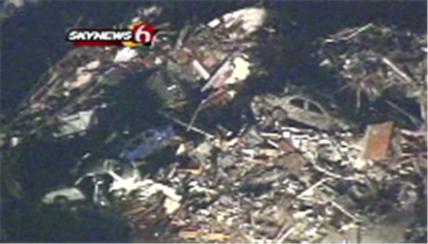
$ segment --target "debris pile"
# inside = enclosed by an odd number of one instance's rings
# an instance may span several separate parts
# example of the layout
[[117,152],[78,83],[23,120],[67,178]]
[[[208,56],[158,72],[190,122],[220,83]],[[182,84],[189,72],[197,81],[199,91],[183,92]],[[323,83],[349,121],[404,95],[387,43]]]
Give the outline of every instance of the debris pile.
[[[69,170],[72,183],[67,187],[44,194],[40,201],[46,205],[69,203],[90,204],[117,214],[131,225],[135,240],[218,242],[379,242],[426,241],[426,216],[419,213],[426,205],[427,140],[426,131],[426,36],[370,24],[356,28],[349,28],[320,40],[316,56],[320,61],[320,69],[327,69],[334,73],[339,91],[350,89],[357,94],[356,111],[374,112],[379,109],[379,103],[388,105],[397,113],[370,124],[365,121],[353,121],[337,112],[329,111],[330,105],[323,104],[309,94],[295,94],[284,84],[284,92],[275,94],[257,93],[246,103],[241,103],[242,111],[249,111],[251,119],[244,119],[237,130],[227,128],[222,121],[211,121],[209,125],[197,119],[199,113],[205,113],[204,119],[211,115],[203,109],[223,107],[239,102],[239,95],[252,77],[266,78],[263,60],[258,59],[252,49],[262,42],[256,37],[270,12],[261,7],[250,7],[226,14],[206,24],[184,27],[175,39],[162,32],[151,49],[116,48],[112,49],[75,49],[44,77],[18,109],[16,117],[3,128],[2,148],[18,151],[38,133],[46,140],[81,142],[94,139],[98,144],[91,150],[77,153]],[[154,93],[161,105],[157,114],[166,123],[149,125],[145,128],[117,125],[119,120],[101,114],[128,109],[116,104],[114,91],[125,84],[133,70],[139,70],[145,77],[140,87]],[[119,130],[112,133],[105,133],[106,125]],[[141,111],[142,120],[149,116],[146,111]]]
[[[369,160],[365,159],[364,146],[359,147],[352,143],[352,134],[342,133],[330,135],[309,129],[305,130],[293,127],[283,127],[279,132],[269,132],[257,131],[254,127],[250,127],[239,136],[226,141],[218,142],[205,141],[196,146],[181,145],[186,149],[179,154],[189,156],[192,166],[183,166],[184,160],[171,164],[156,180],[176,189],[177,193],[183,197],[179,207],[171,214],[171,208],[165,207],[165,212],[169,212],[171,228],[178,229],[178,237],[188,241],[237,241],[244,242],[267,241],[284,242],[297,241],[318,242],[324,239],[337,242],[342,240],[372,242],[403,241],[405,236],[410,234],[411,238],[423,238],[406,232],[409,224],[414,223],[417,215],[416,204],[424,199],[425,176],[418,170],[426,171],[425,157],[411,163],[408,159],[390,159],[367,166]],[[373,226],[384,228],[396,228],[397,234],[392,239],[370,230]],[[391,223],[385,220],[398,213],[408,213],[408,219],[397,218]],[[141,214],[131,216],[145,222]],[[407,143],[403,142],[397,146],[405,148]]]
[[[427,73],[426,66],[427,38],[425,34],[418,34],[407,31],[402,31],[370,23],[362,27],[356,28],[348,28],[320,41],[319,50],[316,54],[320,60],[319,66],[331,70],[335,73],[340,90],[348,90],[355,92],[357,108],[361,107],[362,100],[367,100],[372,103],[379,99],[383,100],[387,104],[406,116],[408,120],[415,125],[423,124],[419,117],[426,121],[426,78]],[[418,115],[407,114],[406,109],[395,103],[402,103],[407,98],[420,106]]]

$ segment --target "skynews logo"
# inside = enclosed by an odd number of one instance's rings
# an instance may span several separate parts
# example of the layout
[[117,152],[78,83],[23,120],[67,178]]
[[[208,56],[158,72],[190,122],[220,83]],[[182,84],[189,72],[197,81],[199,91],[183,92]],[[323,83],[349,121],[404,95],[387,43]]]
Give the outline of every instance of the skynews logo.
[[131,27],[131,29],[73,29],[68,32],[66,39],[67,41],[71,42],[76,46],[126,46],[131,47],[146,46],[150,46],[153,42],[158,31],[155,27],[151,25],[141,24],[136,24]]

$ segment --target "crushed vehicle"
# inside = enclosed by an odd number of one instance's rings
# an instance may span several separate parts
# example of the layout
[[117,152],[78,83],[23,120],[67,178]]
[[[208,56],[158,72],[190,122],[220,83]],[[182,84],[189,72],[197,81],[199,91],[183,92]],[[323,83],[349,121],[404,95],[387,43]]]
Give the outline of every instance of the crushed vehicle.
[[46,194],[41,201],[45,204],[50,204],[57,203],[61,204],[77,202],[78,201],[82,201],[86,200],[86,197],[82,191],[75,187],[64,187],[66,188],[61,188],[57,190],[52,191]]
[[132,163],[120,163],[119,161],[107,159],[99,164],[91,165],[86,165],[79,170],[81,175],[73,184],[73,186],[63,188],[49,192],[43,196],[42,202],[46,204],[51,204],[57,202],[67,202],[84,201],[88,200],[98,206],[107,206],[111,201],[112,197],[123,197],[139,187],[139,182],[141,179],[140,173]]
[[[347,130],[351,128],[350,124],[345,122],[342,120],[333,116],[329,113],[318,103],[306,97],[297,95],[283,96],[280,97],[270,94],[262,96],[255,96],[252,101],[251,106],[253,114],[258,118],[267,120],[267,115],[278,122],[282,122],[285,120],[290,120],[315,128],[323,130],[333,130],[338,129],[343,130]],[[264,123],[269,123],[269,121],[265,121]]]
[[115,160],[105,160],[99,165],[90,166],[81,177],[78,178],[74,184],[79,185],[84,181],[88,181],[94,185],[93,192],[93,199],[95,203],[102,205],[108,204],[107,199],[107,194],[112,194],[116,196],[121,196],[128,193],[139,186],[137,184],[140,179],[140,174],[136,166],[131,163],[121,163]]
[[125,146],[120,156],[125,159],[133,162],[142,160],[152,154],[160,151],[164,148],[168,146],[173,144],[173,140],[177,137],[171,124],[166,127],[161,129],[149,129],[141,133],[135,137],[130,140]]

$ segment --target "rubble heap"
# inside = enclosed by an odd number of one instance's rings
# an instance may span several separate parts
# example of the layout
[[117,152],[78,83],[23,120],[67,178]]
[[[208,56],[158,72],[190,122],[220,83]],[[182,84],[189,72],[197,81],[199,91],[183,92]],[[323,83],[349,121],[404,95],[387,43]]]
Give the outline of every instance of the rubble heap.
[[[426,120],[426,63],[426,35],[420,35],[407,31],[400,31],[390,27],[378,26],[370,23],[364,26],[356,28],[347,28],[320,41],[318,51],[316,55],[320,60],[320,66],[335,73],[340,89],[349,90],[356,93],[357,101],[357,108],[359,108],[364,97],[372,103],[380,98],[396,108],[400,106],[391,104],[395,99],[398,104],[405,99],[412,100],[421,107],[419,116]],[[410,114],[406,114],[413,124],[422,124],[421,120]],[[397,108],[404,111],[404,108]]]
[[[257,36],[269,12],[265,8],[251,7],[232,12],[201,26],[184,28],[175,40],[165,35],[152,49],[146,50],[128,48],[97,50],[82,56],[81,49],[74,50],[47,75],[24,102],[9,125],[1,146],[9,150],[24,147],[33,134],[46,132],[56,140],[69,140],[91,137],[93,127],[102,128],[104,121],[99,112],[114,107],[114,98],[109,96],[109,87],[120,87],[129,73],[137,67],[148,72],[143,86],[154,93],[163,105],[159,113],[167,122],[167,126],[154,125],[146,130],[129,129],[110,134],[98,144],[110,150],[109,157],[90,151],[76,158],[76,165],[69,170],[77,177],[69,187],[46,193],[41,201],[46,205],[59,203],[57,199],[90,204],[118,215],[131,226],[136,240],[219,242],[377,242],[426,241],[426,215],[419,213],[426,207],[426,74],[426,36],[371,24],[356,28],[349,28],[319,40],[316,56],[320,61],[320,69],[329,69],[337,80],[336,90],[350,90],[356,93],[358,110],[376,110],[375,101],[384,101],[399,113],[372,124],[356,121],[365,128],[360,130],[339,115],[328,112],[324,105],[307,95],[290,93],[287,82],[283,93],[255,95],[242,111],[250,111],[252,119],[244,120],[237,131],[228,130],[220,121],[215,121],[216,129],[196,119],[205,108],[227,106],[236,101],[251,77],[264,77],[265,71],[252,49],[261,43]],[[420,106],[419,113],[405,112],[410,100],[412,106]]]

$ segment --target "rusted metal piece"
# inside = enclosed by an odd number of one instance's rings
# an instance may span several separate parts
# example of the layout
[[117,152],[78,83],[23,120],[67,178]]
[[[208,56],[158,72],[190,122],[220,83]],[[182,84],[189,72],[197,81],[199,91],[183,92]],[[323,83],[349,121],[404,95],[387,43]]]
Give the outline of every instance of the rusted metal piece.
[[384,160],[388,158],[389,149],[394,125],[394,122],[390,121],[384,123],[369,125],[366,131],[365,135],[364,150],[363,148],[362,158],[367,160],[371,160],[375,161]]

